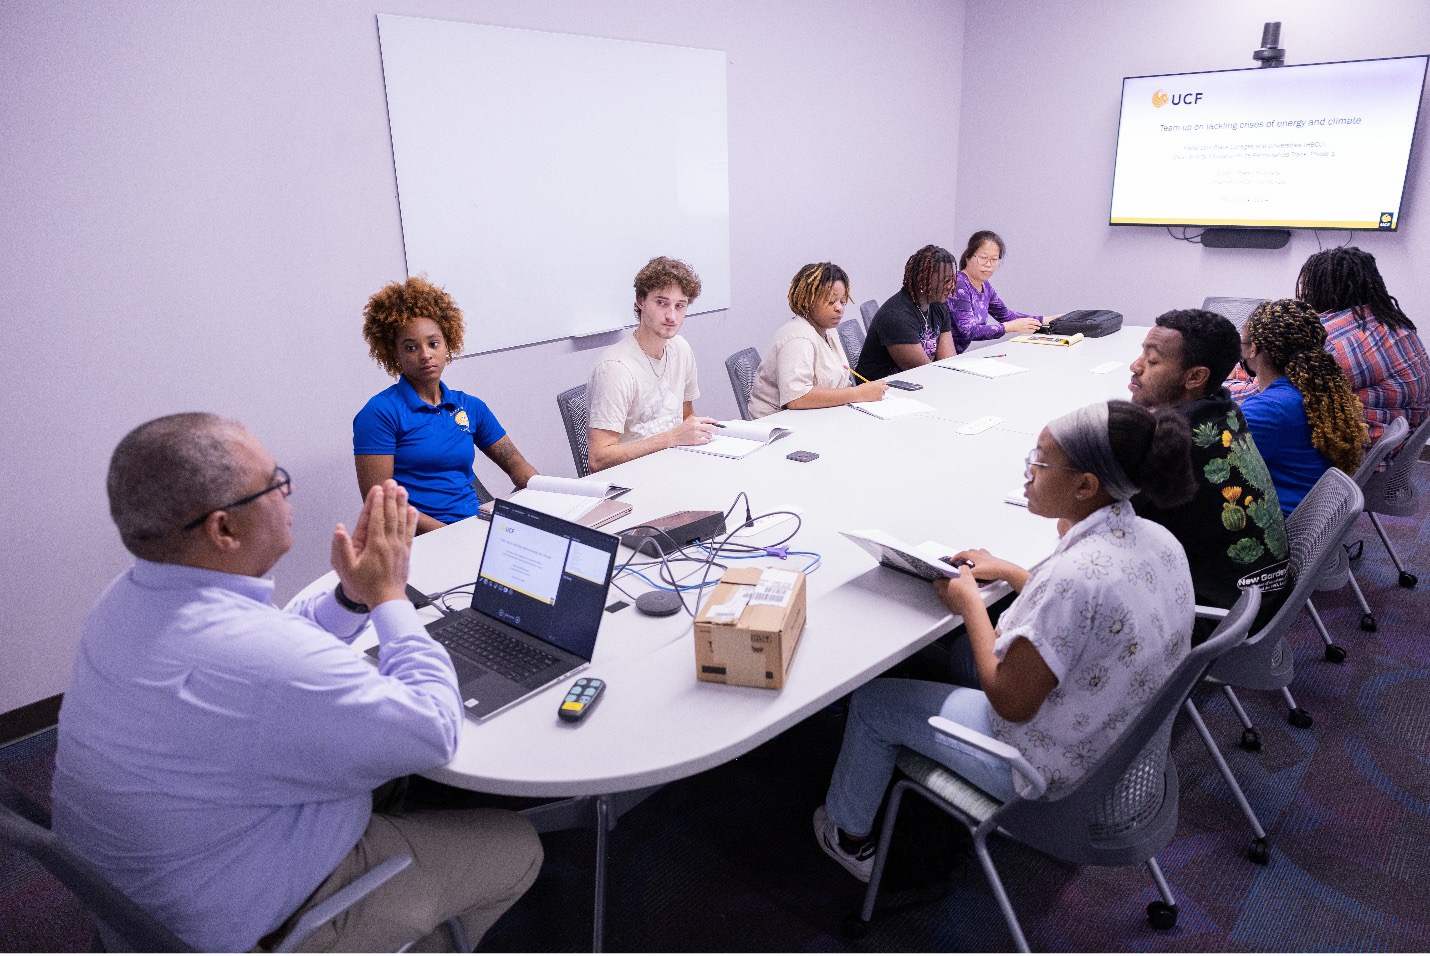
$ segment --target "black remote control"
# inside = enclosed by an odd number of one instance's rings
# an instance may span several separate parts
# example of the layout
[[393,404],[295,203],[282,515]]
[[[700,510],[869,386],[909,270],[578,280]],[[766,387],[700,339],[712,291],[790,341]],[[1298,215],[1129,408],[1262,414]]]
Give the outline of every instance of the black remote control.
[[605,688],[604,681],[594,678],[582,678],[577,680],[569,690],[558,710],[558,715],[561,720],[573,723],[581,721],[594,708]]

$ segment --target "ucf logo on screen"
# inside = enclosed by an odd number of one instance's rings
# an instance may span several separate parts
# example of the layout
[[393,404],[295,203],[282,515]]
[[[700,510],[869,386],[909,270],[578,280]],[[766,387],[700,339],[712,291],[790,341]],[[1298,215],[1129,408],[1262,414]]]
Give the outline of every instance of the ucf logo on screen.
[[1169,104],[1175,106],[1200,104],[1203,92],[1184,92],[1168,94],[1163,89],[1157,89],[1152,96],[1152,104],[1159,109]]

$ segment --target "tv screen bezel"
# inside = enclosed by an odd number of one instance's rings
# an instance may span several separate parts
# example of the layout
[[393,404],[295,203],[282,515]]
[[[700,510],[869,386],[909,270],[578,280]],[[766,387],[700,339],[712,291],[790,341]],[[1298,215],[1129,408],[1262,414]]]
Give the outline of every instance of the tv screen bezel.
[[[1214,229],[1332,230],[1386,233],[1398,231],[1410,172],[1416,152],[1421,114],[1424,105],[1426,81],[1430,71],[1430,53],[1422,53],[1298,64],[1290,64],[1277,67],[1248,67],[1219,70],[1208,70],[1163,74],[1149,74],[1123,77],[1119,106],[1107,216],[1109,226],[1162,228],[1175,227]],[[1131,80],[1158,79],[1243,72],[1259,72],[1264,69],[1291,70],[1308,67],[1344,65],[1420,58],[1423,62],[1420,92],[1401,184],[1398,208],[1390,226],[1314,226],[1286,225],[1271,223],[1251,225],[1242,224],[1186,221],[1146,222],[1130,223],[1112,221],[1112,210],[1116,187],[1117,155],[1121,148],[1122,116],[1126,103],[1126,83]]]

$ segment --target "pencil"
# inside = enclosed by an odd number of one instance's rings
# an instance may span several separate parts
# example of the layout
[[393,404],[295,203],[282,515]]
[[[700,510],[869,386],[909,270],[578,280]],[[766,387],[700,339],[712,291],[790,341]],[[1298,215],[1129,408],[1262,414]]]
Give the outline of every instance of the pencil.
[[857,378],[864,382],[868,384],[869,380],[856,371],[849,367],[845,366],[846,371],[848,371]]

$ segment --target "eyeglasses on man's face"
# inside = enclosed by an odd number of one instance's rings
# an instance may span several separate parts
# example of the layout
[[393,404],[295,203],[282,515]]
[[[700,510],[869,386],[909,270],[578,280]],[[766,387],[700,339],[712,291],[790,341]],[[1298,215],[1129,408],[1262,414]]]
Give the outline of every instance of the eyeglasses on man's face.
[[183,531],[191,531],[201,526],[209,516],[218,511],[227,511],[253,502],[266,495],[278,490],[285,498],[290,496],[292,492],[292,479],[285,469],[280,466],[275,466],[272,484],[262,490],[235,501],[211,510],[183,527]]

